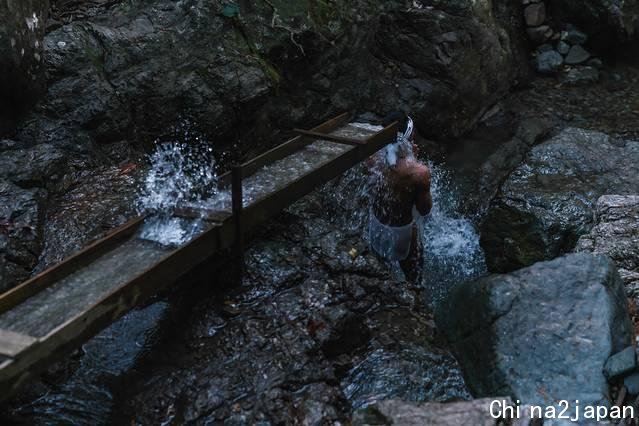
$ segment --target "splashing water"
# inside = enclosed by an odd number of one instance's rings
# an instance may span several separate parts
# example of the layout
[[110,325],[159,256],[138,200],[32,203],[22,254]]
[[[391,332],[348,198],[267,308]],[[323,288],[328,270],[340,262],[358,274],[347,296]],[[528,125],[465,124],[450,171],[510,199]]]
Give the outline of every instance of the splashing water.
[[217,191],[217,176],[215,172],[215,162],[212,156],[212,148],[200,138],[196,138],[195,144],[189,144],[176,142],[158,143],[155,151],[150,157],[150,166],[139,194],[137,208],[140,213],[152,214],[152,218],[147,220],[140,231],[140,238],[157,242],[163,245],[173,246],[182,244],[193,238],[202,228],[202,221],[178,218],[172,216],[173,209],[205,199]]
[[[479,243],[479,234],[472,220],[460,214],[459,196],[453,186],[448,172],[442,166],[428,162],[431,173],[431,191],[433,202],[433,208],[427,217],[418,221],[421,239],[424,249],[424,261],[422,279],[422,284],[428,292],[432,303],[436,304],[454,284],[479,277],[487,272],[484,254]],[[333,216],[347,218],[343,226],[350,231],[360,232],[368,240],[368,227],[373,199],[371,188],[371,182],[378,178],[384,168],[386,151],[382,150],[374,159],[372,166],[366,171],[364,164],[350,170],[335,184],[325,189],[327,195],[340,210],[340,214]],[[403,274],[396,261],[389,265],[398,279],[403,279]],[[363,177],[369,175],[368,179]]]
[[423,285],[430,293],[432,301],[436,303],[444,297],[452,286],[458,283],[479,277],[487,272],[484,253],[479,243],[480,236],[473,222],[459,213],[459,197],[450,182],[450,174],[439,165],[429,164],[431,171],[431,192],[433,199],[433,207],[430,214],[423,224],[421,236],[424,247],[424,264]]

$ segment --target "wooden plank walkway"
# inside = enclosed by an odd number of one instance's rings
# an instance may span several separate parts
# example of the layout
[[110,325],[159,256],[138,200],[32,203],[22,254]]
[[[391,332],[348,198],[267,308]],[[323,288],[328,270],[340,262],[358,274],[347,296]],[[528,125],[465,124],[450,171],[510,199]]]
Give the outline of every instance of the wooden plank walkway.
[[201,230],[189,241],[179,247],[168,247],[140,238],[139,231],[151,217],[137,217],[66,260],[0,296],[0,399],[5,399],[48,366],[149,297],[169,287],[183,275],[216,253],[234,246],[240,251],[245,234],[319,186],[335,178],[395,140],[397,131],[397,123],[377,131],[349,124],[349,114],[343,114],[309,131],[296,129],[298,136],[221,176],[219,180],[220,193],[212,203],[187,206],[175,211],[174,215],[182,220],[201,222]]

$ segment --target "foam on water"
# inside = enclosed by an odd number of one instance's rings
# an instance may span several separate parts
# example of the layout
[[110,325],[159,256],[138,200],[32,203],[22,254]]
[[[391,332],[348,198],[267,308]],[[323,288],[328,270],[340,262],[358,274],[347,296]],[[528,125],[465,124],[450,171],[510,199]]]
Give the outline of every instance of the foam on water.
[[[421,237],[424,248],[424,262],[422,283],[429,293],[433,303],[437,303],[454,284],[476,278],[486,273],[485,257],[479,243],[479,233],[471,218],[463,216],[460,212],[460,199],[451,181],[449,174],[443,166],[428,162],[431,172],[431,192],[433,200],[433,207],[430,214],[424,219],[420,220]],[[352,169],[336,183],[329,185],[325,190],[327,197],[341,210],[337,216],[347,218],[343,226],[349,230],[361,233],[368,240],[368,227],[373,196],[371,189],[372,184],[378,177],[385,165],[385,151],[381,151],[367,170],[364,164]],[[389,265],[398,279],[404,279],[400,266],[396,262]]]
[[479,243],[480,236],[473,222],[459,213],[459,199],[454,187],[451,185],[449,173],[439,165],[430,164],[431,172],[431,192],[433,199],[433,207],[431,213],[423,223],[421,235],[424,246],[424,265],[423,284],[430,293],[435,303],[443,297],[451,287],[457,283],[476,278],[487,272],[484,254]]
[[212,148],[204,141],[196,137],[192,144],[176,142],[157,143],[154,153],[149,157],[150,167],[146,175],[138,197],[137,207],[140,213],[146,213],[152,216],[145,223],[140,232],[140,238],[157,242],[164,245],[180,245],[192,239],[202,228],[202,221],[181,219],[170,216],[175,208],[195,203],[217,192],[217,176],[215,170],[216,166],[212,154]]

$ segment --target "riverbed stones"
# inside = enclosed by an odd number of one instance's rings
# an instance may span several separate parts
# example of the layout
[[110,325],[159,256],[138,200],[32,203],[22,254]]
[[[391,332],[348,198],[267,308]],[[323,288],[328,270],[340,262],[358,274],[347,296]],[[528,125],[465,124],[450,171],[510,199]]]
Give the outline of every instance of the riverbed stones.
[[597,68],[589,66],[581,66],[568,69],[563,74],[561,78],[562,84],[566,86],[575,87],[586,86],[591,85],[599,81],[600,77],[600,73]]
[[564,32],[562,32],[561,36],[561,40],[565,42],[570,45],[581,45],[587,42],[588,36],[584,33],[580,31],[575,28],[570,28]]
[[550,50],[539,53],[535,59],[535,66],[538,72],[545,74],[551,74],[559,71],[564,60],[562,56],[558,52],[553,50]]
[[570,50],[570,45],[565,42],[562,39],[557,45],[557,50],[560,54],[565,55],[567,55]]
[[608,403],[609,387],[602,370],[608,358],[633,344],[633,333],[622,282],[615,265],[608,256],[579,253],[536,264],[505,275],[493,275],[456,286],[438,310],[436,316],[437,324],[446,336],[463,368],[468,386],[476,397],[506,394],[527,404],[551,405],[562,399],[595,405]]
[[591,231],[579,238],[575,250],[585,252],[602,253],[611,257],[618,267],[622,278],[626,286],[627,293],[637,301],[639,297],[639,195],[622,196],[618,195],[604,195],[597,200],[595,211],[595,225]]
[[575,128],[567,128],[532,148],[524,160],[506,179],[497,195],[490,205],[481,225],[481,244],[485,251],[489,269],[498,272],[504,272],[530,265],[540,260],[551,259],[572,250],[580,236],[589,232],[593,226],[593,218],[597,200],[600,196],[614,192],[621,195],[634,195],[639,187],[639,142],[617,140],[599,132]]
[[570,65],[575,65],[582,64],[587,61],[590,57],[590,53],[583,48],[579,45],[575,45],[571,47],[569,52],[565,58],[566,63]]

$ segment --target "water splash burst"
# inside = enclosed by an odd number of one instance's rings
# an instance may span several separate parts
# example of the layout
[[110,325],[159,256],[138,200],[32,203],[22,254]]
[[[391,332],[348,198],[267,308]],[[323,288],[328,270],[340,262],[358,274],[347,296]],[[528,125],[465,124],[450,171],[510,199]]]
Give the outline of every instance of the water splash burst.
[[192,144],[180,142],[156,143],[156,148],[149,158],[150,166],[139,193],[137,208],[140,213],[153,215],[145,223],[140,232],[140,238],[146,239],[170,246],[183,244],[195,236],[202,228],[202,221],[177,218],[172,215],[174,209],[195,203],[216,193],[217,183],[216,165],[212,153],[212,148],[198,136]]

